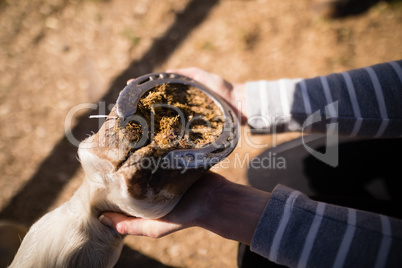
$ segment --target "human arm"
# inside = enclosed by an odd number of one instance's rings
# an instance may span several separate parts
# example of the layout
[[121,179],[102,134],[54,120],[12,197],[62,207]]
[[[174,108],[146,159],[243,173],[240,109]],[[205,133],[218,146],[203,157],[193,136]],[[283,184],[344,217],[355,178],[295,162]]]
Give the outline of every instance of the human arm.
[[378,214],[330,204],[314,201],[298,191],[279,185],[273,191],[269,203],[265,209],[257,226],[251,245],[251,250],[277,263],[292,267],[400,267],[402,260],[402,220],[393,218]]
[[394,61],[349,71],[307,79],[284,79],[273,81],[255,81],[246,83],[247,99],[247,109],[248,123],[253,131],[262,133],[269,132],[296,131],[325,133],[331,131],[329,124],[338,122],[338,129],[333,129],[343,135],[352,136],[377,137],[398,137],[402,135],[402,110],[400,104],[402,100],[402,61]]

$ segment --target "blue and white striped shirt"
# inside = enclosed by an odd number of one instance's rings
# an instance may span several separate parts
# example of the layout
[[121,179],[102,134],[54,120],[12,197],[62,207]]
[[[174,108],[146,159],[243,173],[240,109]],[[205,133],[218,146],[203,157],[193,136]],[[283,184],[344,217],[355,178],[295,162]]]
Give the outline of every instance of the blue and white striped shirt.
[[[339,134],[348,136],[367,137],[402,137],[402,61],[395,61],[341,73],[309,79],[286,79],[275,81],[259,81],[246,83],[249,125],[255,132],[289,131],[320,132],[331,132],[328,122],[337,122]],[[402,267],[402,220],[382,215],[314,201],[298,191],[280,185],[275,188],[255,231],[251,246],[253,251],[275,262],[292,267]]]
[[402,221],[391,217],[311,200],[306,196],[298,191],[280,185],[275,188],[256,229],[251,244],[251,250],[275,262],[291,267],[401,267],[402,261]]
[[339,124],[339,133],[348,136],[383,137],[402,137],[402,61],[396,61],[341,73],[309,79],[284,79],[276,81],[258,81],[246,83],[247,93],[247,109],[248,123],[254,132],[270,132],[280,129],[288,131],[325,132],[326,127],[325,120],[306,125],[306,119],[315,114],[323,119],[335,119]]

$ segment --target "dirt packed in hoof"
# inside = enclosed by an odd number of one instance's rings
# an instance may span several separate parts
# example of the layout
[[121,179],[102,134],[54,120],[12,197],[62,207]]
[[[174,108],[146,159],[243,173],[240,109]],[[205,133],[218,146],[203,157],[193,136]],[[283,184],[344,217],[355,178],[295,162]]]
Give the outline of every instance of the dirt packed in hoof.
[[[146,141],[142,147],[147,146],[153,149],[154,156],[160,156],[174,149],[190,149],[199,148],[207,144],[213,143],[219,136],[222,132],[224,121],[224,117],[219,107],[207,95],[197,88],[179,84],[163,84],[154,88],[143,96],[138,103],[137,110],[134,116],[135,120],[130,121],[125,127],[124,133],[129,141],[134,145],[140,142]],[[146,125],[141,125],[141,118],[145,121]]]
[[[120,172],[127,172],[130,178],[127,182],[128,190],[133,198],[141,200],[148,196],[151,190],[156,198],[162,201],[168,198],[162,195],[158,197],[162,189],[178,196],[182,195],[189,186],[200,177],[206,171],[205,167],[177,175],[178,170],[172,170],[171,163],[167,165],[162,159],[168,152],[178,149],[195,149],[214,142],[222,132],[224,121],[223,113],[214,101],[199,89],[180,84],[164,84],[155,87],[144,95],[138,103],[135,114],[128,118],[129,122],[125,126],[119,125],[118,134],[125,144],[129,143],[126,157],[121,164]],[[176,183],[179,175],[180,183]]]

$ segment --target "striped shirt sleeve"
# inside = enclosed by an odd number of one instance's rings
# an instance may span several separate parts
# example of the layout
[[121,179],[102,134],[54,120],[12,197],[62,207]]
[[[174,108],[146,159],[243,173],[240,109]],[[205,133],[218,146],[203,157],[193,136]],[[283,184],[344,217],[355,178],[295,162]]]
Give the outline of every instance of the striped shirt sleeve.
[[251,250],[277,263],[291,267],[401,267],[402,261],[402,221],[397,219],[378,214],[358,210],[314,201],[298,191],[279,185],[274,189],[270,200],[261,217],[254,234],[251,244]]
[[274,81],[258,81],[246,83],[247,97],[247,108],[248,122],[253,132],[267,132],[296,131],[326,133],[335,122],[340,134],[347,136],[380,137],[402,137],[402,60],[379,64],[355,70],[307,79],[285,79]]

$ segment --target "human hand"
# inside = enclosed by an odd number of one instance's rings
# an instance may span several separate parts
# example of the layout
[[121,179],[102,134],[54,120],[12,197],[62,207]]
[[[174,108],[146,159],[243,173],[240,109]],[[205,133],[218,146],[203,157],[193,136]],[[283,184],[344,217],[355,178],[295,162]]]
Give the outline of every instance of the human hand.
[[116,213],[106,212],[100,218],[101,222],[116,229],[120,233],[126,235],[135,235],[146,236],[154,238],[159,238],[171,233],[190,227],[195,226],[201,227],[229,239],[242,242],[246,244],[250,244],[256,227],[263,211],[270,198],[270,193],[259,190],[251,187],[233,183],[219,175],[211,172],[209,172],[192,185],[173,210],[165,216],[159,219],[153,220],[129,217]]
[[195,67],[190,67],[192,68],[174,69],[167,70],[167,72],[176,73],[184,75],[189,77],[203,84],[212,90],[223,98],[232,108],[236,112],[238,117],[242,124],[244,124],[247,122],[246,109],[246,93],[245,84],[232,84],[225,80],[217,74],[210,73],[202,69]]
[[196,182],[190,188],[171,212],[165,216],[159,219],[146,219],[127,216],[118,213],[108,212],[104,213],[100,218],[101,222],[104,224],[114,228],[120,233],[124,235],[133,235],[146,236],[154,238],[159,238],[179,230],[194,226],[197,226],[200,219],[205,213],[206,205],[214,194],[215,190],[225,186],[229,182],[221,176],[211,172],[208,172],[205,176],[201,178]]

